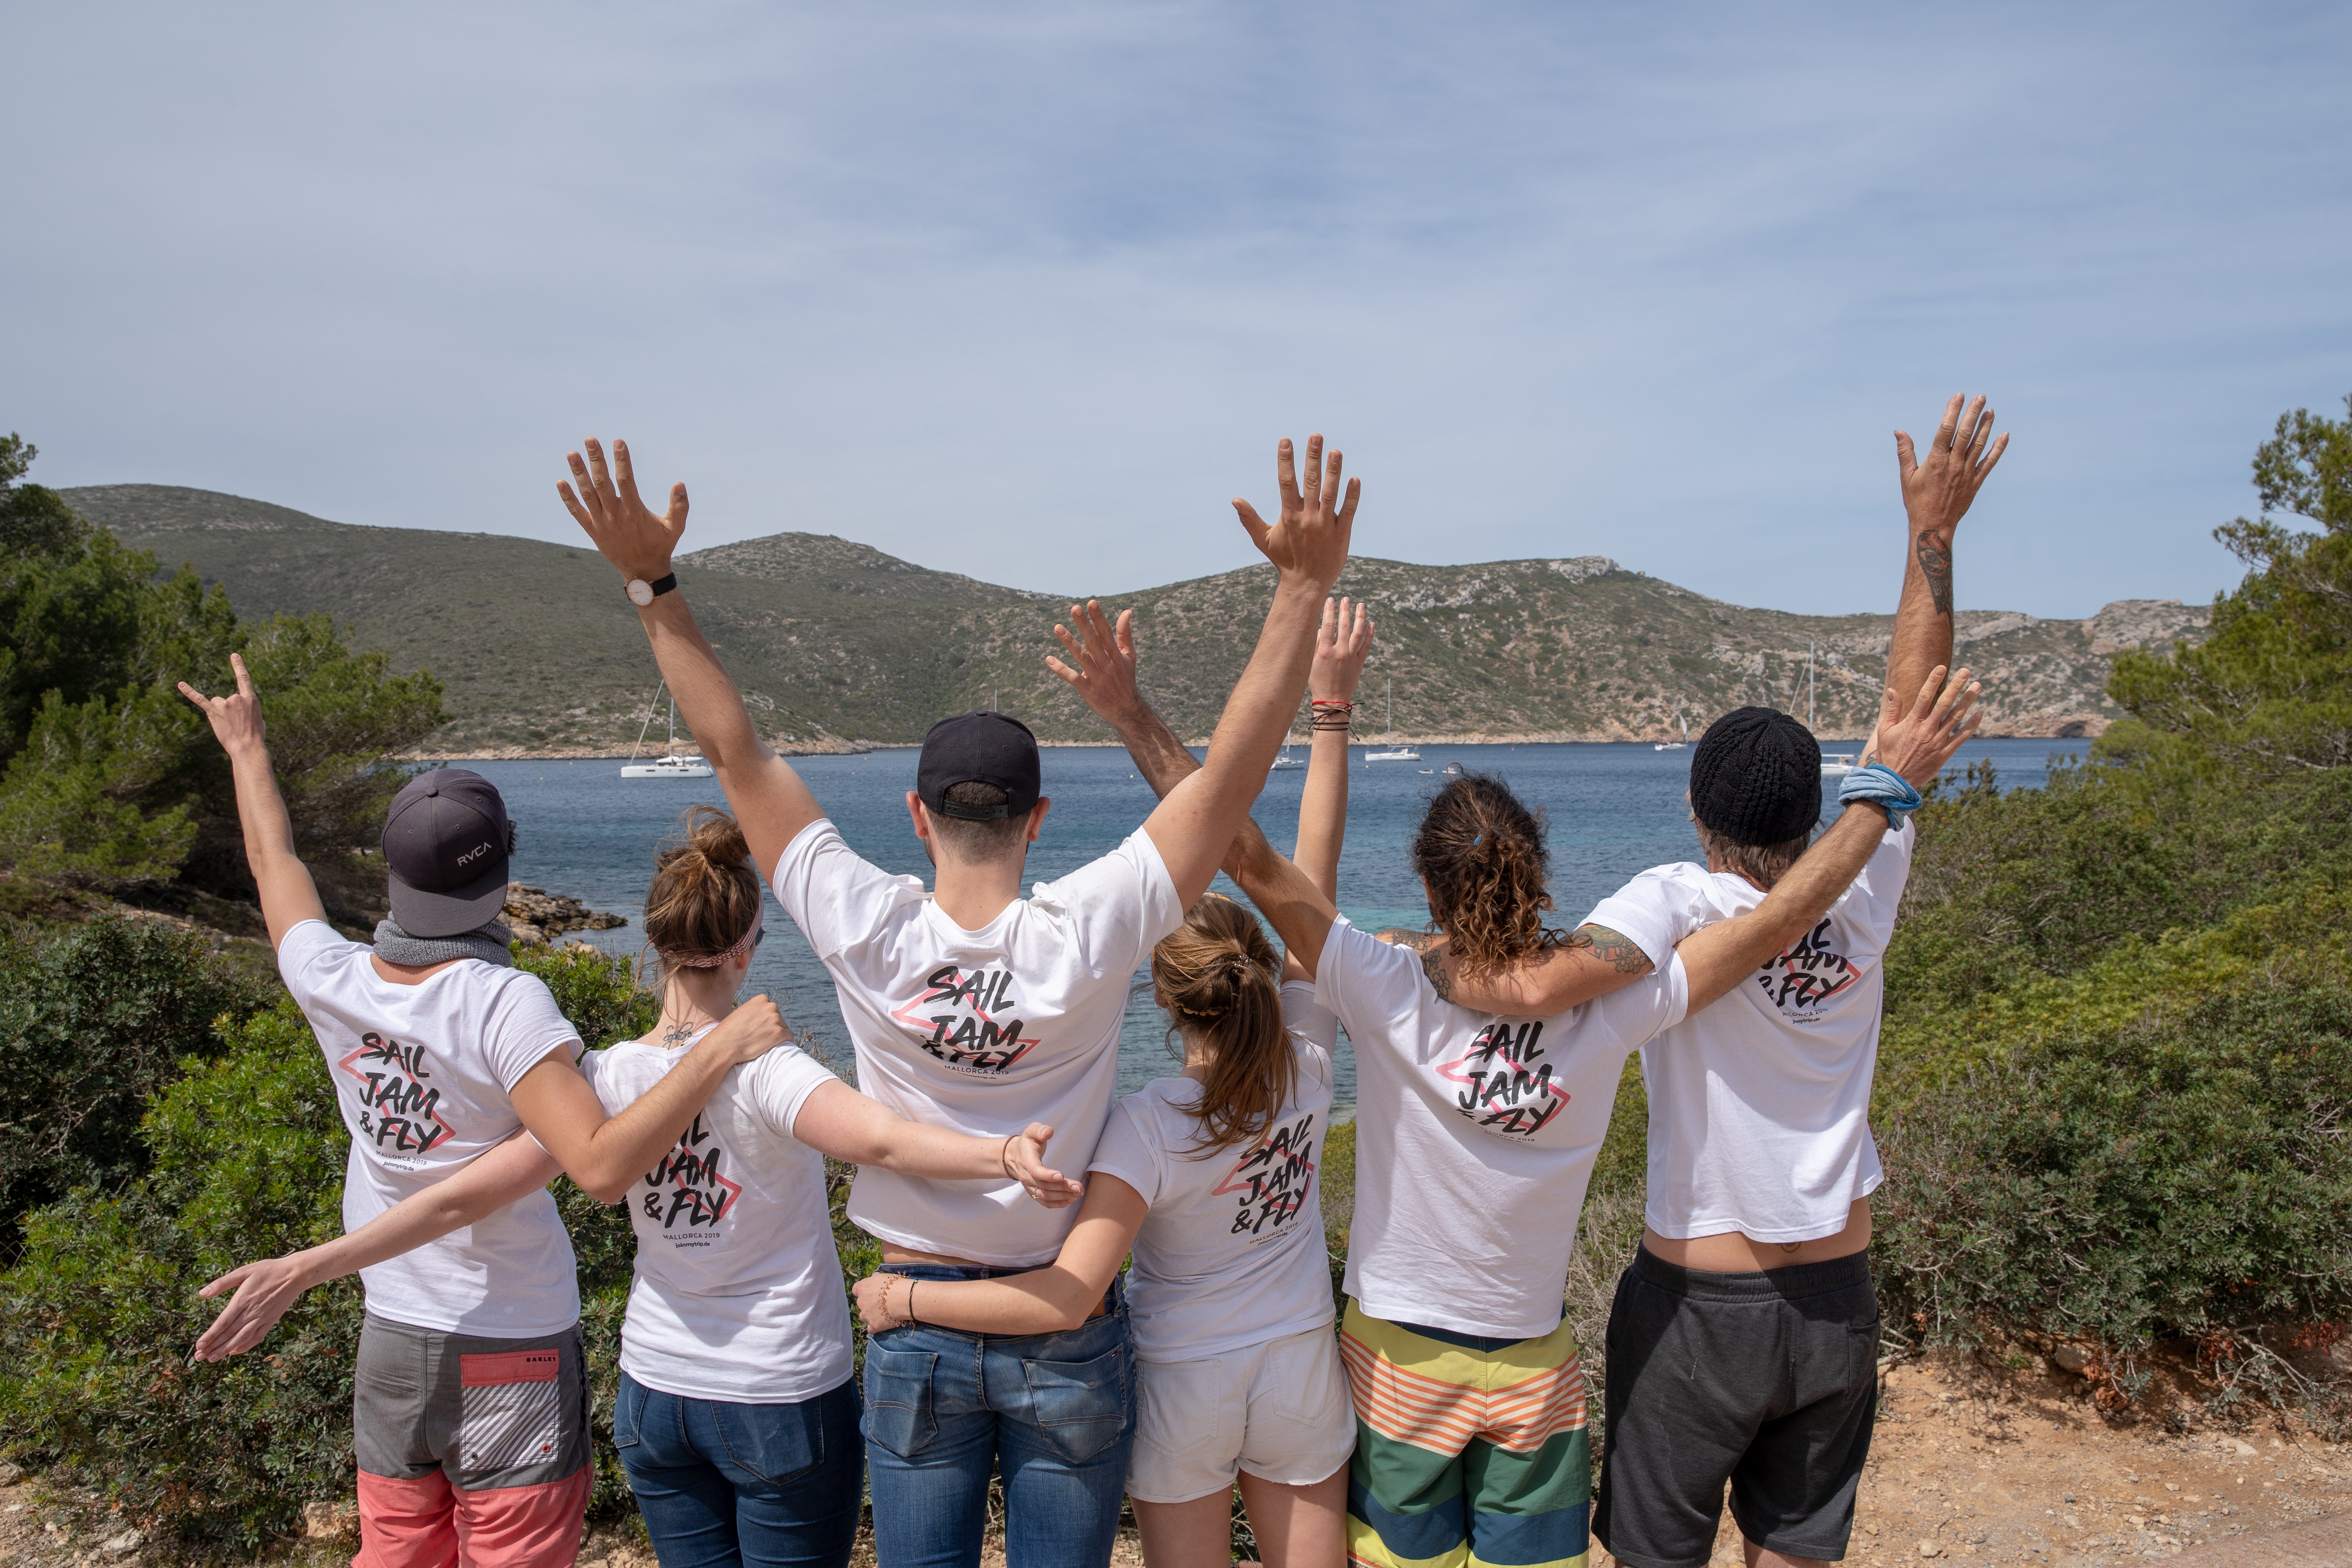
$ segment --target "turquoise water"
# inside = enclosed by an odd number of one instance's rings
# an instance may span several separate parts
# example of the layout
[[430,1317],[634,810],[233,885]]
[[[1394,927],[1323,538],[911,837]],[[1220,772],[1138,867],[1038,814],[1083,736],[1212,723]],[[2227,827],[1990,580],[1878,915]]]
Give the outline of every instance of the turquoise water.
[[[1446,763],[1498,774],[1549,817],[1554,896],[1568,924],[1640,869],[1696,854],[1684,800],[1690,753],[1627,744],[1423,746],[1421,762],[1354,765],[1339,902],[1350,920],[1364,927],[1425,923],[1426,909],[1404,851]],[[629,918],[628,927],[585,935],[611,952],[636,952],[643,943],[638,923],[655,846],[690,804],[725,804],[716,780],[622,781],[616,762],[488,762],[467,764],[498,784],[521,833],[513,877]],[[1108,850],[1142,823],[1154,799],[1121,749],[1050,748],[1044,752],[1044,784],[1054,804],[1028,865],[1032,880],[1055,878]],[[913,784],[917,753],[909,747],[856,756],[797,759],[796,765],[853,847],[887,870],[928,876],[929,868],[909,826],[903,797]],[[772,994],[809,1046],[847,1074],[849,1055],[831,982],[788,920],[776,920],[753,964],[751,988]],[[1173,1070],[1162,1019],[1139,975],[1120,1046],[1121,1092]],[[2039,785],[2053,755],[2081,755],[2085,742],[1989,741],[1972,743],[1959,761],[1990,760],[2008,786]],[[1278,847],[1292,843],[1304,769],[1271,773],[1255,815]],[[1353,1104],[1354,1062],[1343,1047],[1339,1102]]]

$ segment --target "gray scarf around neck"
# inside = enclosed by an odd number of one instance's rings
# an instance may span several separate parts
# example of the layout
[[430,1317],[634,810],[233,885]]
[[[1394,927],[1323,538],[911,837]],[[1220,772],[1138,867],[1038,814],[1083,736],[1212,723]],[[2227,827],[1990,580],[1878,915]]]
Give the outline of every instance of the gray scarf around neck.
[[510,967],[514,964],[509,947],[512,932],[497,920],[450,938],[420,938],[409,936],[389,917],[378,922],[374,935],[374,953],[387,963],[404,965],[427,965],[455,959],[470,958],[499,966]]

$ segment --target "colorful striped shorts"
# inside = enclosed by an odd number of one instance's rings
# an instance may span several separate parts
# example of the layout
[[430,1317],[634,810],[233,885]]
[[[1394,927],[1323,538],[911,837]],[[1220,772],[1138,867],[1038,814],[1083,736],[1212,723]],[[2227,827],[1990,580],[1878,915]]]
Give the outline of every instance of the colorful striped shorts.
[[1588,1527],[1591,1484],[1585,1386],[1572,1333],[1565,1322],[1541,1339],[1489,1340],[1372,1318],[1350,1300],[1339,1338],[1358,1419],[1358,1440],[1349,1476],[1348,1543],[1349,1562],[1370,1568],[1583,1568],[1589,1559]]

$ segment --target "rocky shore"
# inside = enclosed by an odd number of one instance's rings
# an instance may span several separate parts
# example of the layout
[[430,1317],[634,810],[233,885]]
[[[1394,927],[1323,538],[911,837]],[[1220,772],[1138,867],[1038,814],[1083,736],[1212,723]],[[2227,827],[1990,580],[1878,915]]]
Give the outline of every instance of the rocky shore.
[[516,882],[509,884],[502,915],[518,945],[541,946],[565,931],[585,930],[601,931],[626,926],[625,917],[591,910],[576,899]]

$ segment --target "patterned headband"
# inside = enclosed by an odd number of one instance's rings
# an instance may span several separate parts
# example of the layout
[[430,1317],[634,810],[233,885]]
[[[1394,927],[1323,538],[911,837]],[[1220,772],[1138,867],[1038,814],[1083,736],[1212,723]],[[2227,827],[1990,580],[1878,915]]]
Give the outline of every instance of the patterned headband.
[[687,968],[712,968],[719,966],[747,952],[762,929],[761,922],[757,921],[730,949],[714,955],[701,956],[677,956],[663,955],[664,962],[673,967]]

